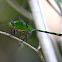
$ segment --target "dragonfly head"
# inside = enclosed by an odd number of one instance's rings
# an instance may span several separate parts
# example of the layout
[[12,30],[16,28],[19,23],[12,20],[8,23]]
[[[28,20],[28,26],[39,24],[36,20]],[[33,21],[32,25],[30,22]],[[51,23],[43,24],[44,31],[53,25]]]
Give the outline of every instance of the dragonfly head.
[[9,26],[12,27],[14,26],[14,21],[10,21],[12,22],[9,22]]

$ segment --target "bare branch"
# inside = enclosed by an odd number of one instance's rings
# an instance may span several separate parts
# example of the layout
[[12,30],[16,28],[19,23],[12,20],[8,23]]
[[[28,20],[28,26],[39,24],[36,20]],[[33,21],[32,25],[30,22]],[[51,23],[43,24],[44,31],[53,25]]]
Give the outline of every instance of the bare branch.
[[14,0],[6,0],[11,6],[21,14],[28,18],[28,19],[32,20],[33,19],[32,14],[25,9],[21,6]]
[[42,56],[39,48],[38,50],[29,44],[22,40],[8,33],[0,31],[0,34],[2,34],[10,37],[19,41],[20,42],[21,42],[31,48],[38,53],[42,61],[43,62],[44,62],[43,56]]

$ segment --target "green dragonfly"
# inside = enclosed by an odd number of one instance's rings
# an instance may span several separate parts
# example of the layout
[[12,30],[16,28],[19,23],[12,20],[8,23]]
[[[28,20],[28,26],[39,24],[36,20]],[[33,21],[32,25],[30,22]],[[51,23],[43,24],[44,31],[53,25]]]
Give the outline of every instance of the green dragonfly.
[[26,35],[27,38],[33,31],[37,31],[45,33],[54,34],[52,35],[62,36],[62,34],[58,33],[50,32],[47,31],[34,29],[25,23],[21,18],[22,17],[19,17],[19,21],[10,21],[9,24],[10,27],[13,27],[13,29],[11,30],[15,35],[16,31],[16,30],[21,32],[22,33]]

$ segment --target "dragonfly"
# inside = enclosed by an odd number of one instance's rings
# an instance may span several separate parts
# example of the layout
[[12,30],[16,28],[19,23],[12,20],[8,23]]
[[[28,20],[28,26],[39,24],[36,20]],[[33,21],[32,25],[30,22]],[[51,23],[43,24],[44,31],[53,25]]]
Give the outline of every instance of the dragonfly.
[[25,38],[27,38],[33,31],[44,32],[42,33],[47,33],[59,36],[62,36],[62,34],[58,33],[50,32],[42,30],[35,29],[31,27],[22,20],[20,16],[19,17],[19,21],[10,21],[9,24],[10,27],[13,27],[12,32],[14,32],[15,35],[16,31],[16,30],[26,35]]

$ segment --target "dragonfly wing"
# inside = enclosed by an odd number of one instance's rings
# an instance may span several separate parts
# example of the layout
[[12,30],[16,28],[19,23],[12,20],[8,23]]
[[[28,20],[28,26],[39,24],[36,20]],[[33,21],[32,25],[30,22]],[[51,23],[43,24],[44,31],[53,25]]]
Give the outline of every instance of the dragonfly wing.
[[20,21],[21,21],[22,24],[27,25],[21,18],[22,17],[18,16]]
[[22,24],[26,25],[28,29],[28,33],[30,31],[29,26],[22,20],[20,16],[18,16]]

